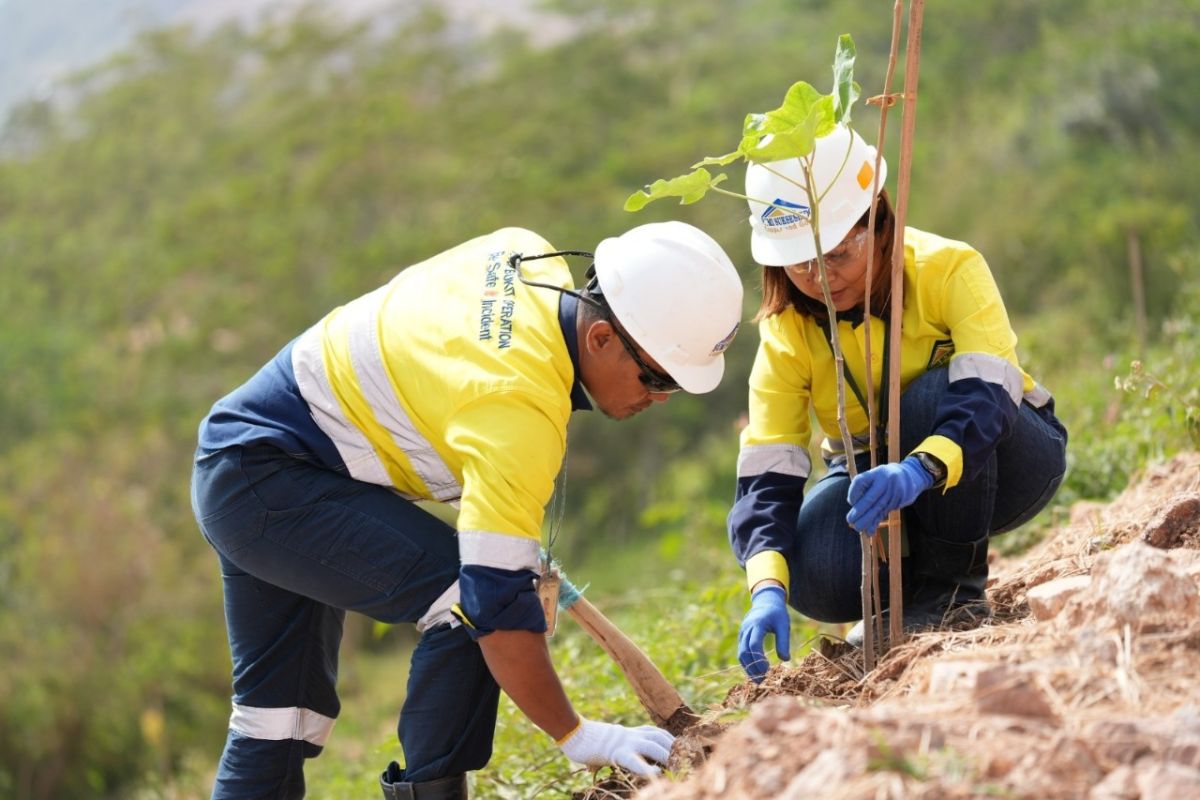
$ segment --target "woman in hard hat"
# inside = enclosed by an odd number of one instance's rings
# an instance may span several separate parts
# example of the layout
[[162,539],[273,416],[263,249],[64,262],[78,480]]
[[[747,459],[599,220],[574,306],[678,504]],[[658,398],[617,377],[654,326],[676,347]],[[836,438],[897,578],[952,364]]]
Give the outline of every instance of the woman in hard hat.
[[[891,510],[903,508],[905,629],[977,625],[991,614],[985,596],[989,536],[1021,526],[1049,502],[1065,472],[1066,430],[1055,416],[1053,397],[1021,368],[1007,312],[984,258],[969,245],[909,227],[904,230],[904,288],[899,364],[888,364],[888,323],[895,221],[886,193],[880,192],[873,237],[867,233],[877,151],[843,126],[818,141],[812,158],[820,235],[845,367],[846,420],[853,437],[858,477],[850,480],[837,420],[837,385],[828,318],[819,277],[808,196],[797,158],[747,168],[753,258],[763,266],[763,295],[758,317],[761,341],[749,383],[749,421],[741,436],[735,502],[728,516],[728,533],[737,560],[745,567],[752,601],[739,633],[739,659],[750,676],[759,681],[768,669],[763,637],[773,633],[779,658],[789,658],[788,605],[816,621],[847,622],[861,618],[861,546],[855,530],[872,534]],[[885,412],[888,376],[898,371],[901,385],[900,434],[903,461],[870,469],[864,338],[870,325],[872,382]],[[804,494],[810,471],[810,413],[825,434],[821,454],[829,470]],[[874,247],[870,320],[863,320],[869,241]],[[886,461],[886,437],[880,433],[880,462]],[[861,643],[861,623],[847,639]],[[886,164],[880,159],[880,187],[886,177]]]

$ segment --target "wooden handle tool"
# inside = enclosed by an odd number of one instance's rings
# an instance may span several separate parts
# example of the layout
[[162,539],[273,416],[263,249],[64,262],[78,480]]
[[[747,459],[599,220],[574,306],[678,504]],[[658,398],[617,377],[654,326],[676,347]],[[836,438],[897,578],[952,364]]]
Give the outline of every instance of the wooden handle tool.
[[618,666],[655,724],[677,735],[690,726],[697,718],[680,694],[651,660],[638,646],[579,592],[561,572],[562,588],[558,605],[580,624],[593,640],[597,642]]

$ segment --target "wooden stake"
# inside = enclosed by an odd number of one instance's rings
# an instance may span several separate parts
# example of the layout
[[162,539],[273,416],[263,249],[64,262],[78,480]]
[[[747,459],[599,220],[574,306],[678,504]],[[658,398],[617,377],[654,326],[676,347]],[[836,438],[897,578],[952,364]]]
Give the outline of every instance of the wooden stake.
[[[900,145],[900,169],[898,173],[895,241],[891,278],[891,324],[890,358],[893,366],[889,379],[889,417],[888,446],[889,462],[900,462],[900,384],[901,334],[904,292],[904,232],[906,221],[918,92],[919,66],[924,0],[911,0],[909,10],[905,73],[904,99]],[[901,562],[900,511],[889,514],[889,531],[890,629],[892,647],[903,641],[902,585],[899,579]]]
[[[888,110],[896,101],[890,90],[896,64],[904,0],[896,0],[893,11],[893,32],[882,94],[866,101],[880,105],[881,113],[876,147],[877,151],[874,173],[872,197],[868,219],[868,249],[864,315],[867,325],[864,335],[864,356],[870,456],[870,467],[878,466],[878,444],[877,440],[878,418],[873,370],[872,347],[871,305],[875,267],[874,260],[876,251],[875,232],[878,198],[880,191],[880,169],[883,158]],[[889,587],[901,586],[900,568],[890,558],[879,542],[872,542],[872,552],[878,551],[880,558],[889,563]],[[864,627],[873,624],[883,652],[887,650],[882,630],[882,618],[879,614],[876,620],[869,620],[864,616]],[[873,558],[872,568],[875,598],[881,606],[882,600],[878,585],[878,567]],[[893,600],[897,593],[897,588],[891,588],[889,603],[894,612],[898,607]],[[890,546],[892,532],[886,534]],[[882,525],[876,535],[884,529]]]

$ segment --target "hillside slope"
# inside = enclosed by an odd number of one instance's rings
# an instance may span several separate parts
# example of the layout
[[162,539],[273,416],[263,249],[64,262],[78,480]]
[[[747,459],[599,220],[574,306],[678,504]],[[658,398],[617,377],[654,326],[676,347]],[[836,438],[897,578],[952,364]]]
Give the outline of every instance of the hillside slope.
[[[1200,797],[1200,506],[1200,453],[1187,453],[1145,472],[1111,504],[1077,504],[1068,523],[1022,557],[993,564],[989,593],[997,612],[994,623],[973,631],[923,634],[890,652],[864,680],[859,656],[842,645],[825,643],[796,666],[776,665],[762,685],[742,684],[677,743],[672,758],[676,781],[661,778],[644,786],[635,797],[674,800],[709,798],[856,798],[959,798],[989,796],[1103,800]],[[749,716],[733,726],[720,722],[731,710],[746,707]]]

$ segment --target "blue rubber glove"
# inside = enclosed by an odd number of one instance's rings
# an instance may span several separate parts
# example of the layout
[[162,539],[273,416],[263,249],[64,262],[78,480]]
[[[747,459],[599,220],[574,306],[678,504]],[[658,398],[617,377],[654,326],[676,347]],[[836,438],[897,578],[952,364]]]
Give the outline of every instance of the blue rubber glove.
[[781,660],[790,660],[790,623],[785,593],[781,587],[770,585],[754,591],[751,607],[744,618],[739,633],[738,658],[748,676],[756,683],[761,682],[770,665],[764,650],[764,642],[767,634],[774,634],[777,654]]
[[887,464],[876,467],[856,476],[849,486],[848,498],[851,508],[846,518],[851,527],[862,533],[873,534],[881,522],[891,511],[911,505],[920,494],[932,486],[934,479],[915,457],[909,456],[897,464]]

